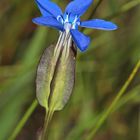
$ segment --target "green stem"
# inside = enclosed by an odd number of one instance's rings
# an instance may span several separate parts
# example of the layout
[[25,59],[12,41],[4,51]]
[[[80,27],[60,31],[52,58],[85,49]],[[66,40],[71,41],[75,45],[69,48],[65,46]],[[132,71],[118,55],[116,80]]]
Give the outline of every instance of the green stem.
[[118,12],[115,13],[111,15],[106,17],[105,19],[110,20],[126,12],[139,5],[140,4],[140,0],[135,0],[128,2],[128,3],[123,5]]
[[18,124],[14,130],[12,134],[8,139],[9,140],[15,140],[15,139],[25,124],[33,112],[37,106],[38,105],[37,100],[34,100],[31,105],[25,113],[21,120],[20,120]]
[[99,0],[96,5],[93,11],[92,10],[92,14],[89,19],[92,19],[97,9],[103,1],[104,0]]
[[133,70],[129,77],[123,86],[118,93],[116,97],[108,109],[104,111],[102,115],[99,119],[96,124],[96,126],[87,137],[86,140],[90,140],[94,138],[92,137],[94,137],[96,133],[105,121],[107,118],[113,111],[118,102],[122,96],[125,92],[128,87],[136,74],[140,67],[140,59],[137,64]]
[[41,140],[47,140],[48,138],[48,129],[49,123],[53,115],[53,111],[46,111],[46,114],[44,124],[43,130],[41,138]]

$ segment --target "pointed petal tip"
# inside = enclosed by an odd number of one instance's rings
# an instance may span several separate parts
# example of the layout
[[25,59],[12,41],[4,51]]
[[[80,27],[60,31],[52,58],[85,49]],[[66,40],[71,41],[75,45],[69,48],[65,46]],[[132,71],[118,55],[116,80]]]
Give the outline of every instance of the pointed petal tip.
[[110,23],[110,27],[106,30],[117,30],[118,28],[118,27],[115,23],[111,22],[107,22]]
[[36,23],[36,18],[33,18],[32,21],[35,25]]
[[90,37],[87,36],[77,30],[72,29],[70,32],[71,32],[72,37],[75,44],[80,50],[82,52],[86,51],[90,43]]
[[112,30],[117,30],[118,28],[118,26],[117,25],[113,23],[114,25],[114,29]]
[[87,36],[87,45],[81,47],[80,50],[81,52],[85,52],[88,48],[90,43],[90,37]]

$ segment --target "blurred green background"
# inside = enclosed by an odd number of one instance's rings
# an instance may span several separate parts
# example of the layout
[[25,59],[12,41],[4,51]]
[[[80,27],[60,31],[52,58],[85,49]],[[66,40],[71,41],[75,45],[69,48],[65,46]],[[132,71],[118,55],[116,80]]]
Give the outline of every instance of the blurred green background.
[[[76,82],[74,90],[70,100],[64,110],[56,112],[50,125],[49,134],[49,140],[86,140],[87,136],[96,125],[98,118],[105,109],[109,107],[109,106],[128,77],[136,64],[140,58],[140,0],[94,0],[94,3],[82,18],[82,19],[101,18],[108,19],[116,23],[119,27],[119,30],[110,32],[87,29],[82,29],[86,35],[90,35],[92,41],[88,50],[84,53],[78,52],[76,71]],[[32,103],[35,98],[35,81],[37,65],[44,49],[58,40],[58,33],[56,30],[44,27],[39,27],[33,24],[31,19],[40,15],[39,11],[33,0],[29,1],[30,0],[0,0],[0,140],[7,140],[13,133],[15,128],[18,124],[24,114]],[[138,124],[140,121],[139,115],[140,89],[140,72],[139,70],[133,81],[115,108],[113,112],[106,120],[94,137],[93,140],[138,140],[139,134]],[[44,109],[38,105],[33,112],[33,113],[27,120],[24,127],[19,132],[15,140],[35,140],[43,124],[44,114]],[[63,10],[69,1],[65,0],[57,0],[57,3],[61,6]]]

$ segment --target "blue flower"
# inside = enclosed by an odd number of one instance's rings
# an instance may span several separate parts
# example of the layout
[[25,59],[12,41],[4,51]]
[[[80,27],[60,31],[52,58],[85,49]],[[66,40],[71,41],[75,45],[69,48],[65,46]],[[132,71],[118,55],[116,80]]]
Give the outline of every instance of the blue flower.
[[84,27],[102,30],[116,30],[117,28],[117,27],[114,23],[100,19],[94,19],[86,21],[80,21],[80,17],[84,14],[90,5],[92,4],[93,0],[74,0],[68,4],[68,5],[65,10],[64,15],[62,12],[59,6],[49,0],[35,0],[37,5],[41,12],[42,16],[33,19],[33,22],[39,25],[42,25],[52,27],[61,31],[60,39],[61,37],[62,39],[64,35],[66,36],[70,35],[69,36],[68,42],[70,41],[69,39],[72,39],[76,45],[81,51],[85,51],[88,47],[90,42],[90,38],[79,31],[78,32],[78,27]]

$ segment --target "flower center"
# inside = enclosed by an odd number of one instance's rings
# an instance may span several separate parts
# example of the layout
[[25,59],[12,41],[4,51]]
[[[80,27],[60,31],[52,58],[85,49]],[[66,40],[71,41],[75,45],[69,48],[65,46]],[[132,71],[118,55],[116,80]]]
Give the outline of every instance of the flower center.
[[63,60],[67,60],[67,59],[69,56],[70,49],[72,44],[72,37],[70,33],[70,30],[73,29],[78,29],[79,23],[80,25],[80,21],[79,17],[75,16],[74,16],[71,14],[64,14],[62,17],[60,14],[57,18],[57,20],[63,24],[65,30],[64,32],[60,32],[60,35],[56,46],[54,52],[54,56],[57,58],[60,54],[61,50],[62,52],[62,54]]
[[80,25],[79,19],[80,18],[71,14],[65,13],[67,14],[62,15],[64,16],[59,16],[58,15],[57,20],[63,24],[64,26],[65,31],[68,32],[71,30],[69,29],[78,29],[79,23]]
[[66,33],[69,33],[70,29],[72,29],[72,24],[68,22],[67,21],[64,25],[64,30],[65,28]]

